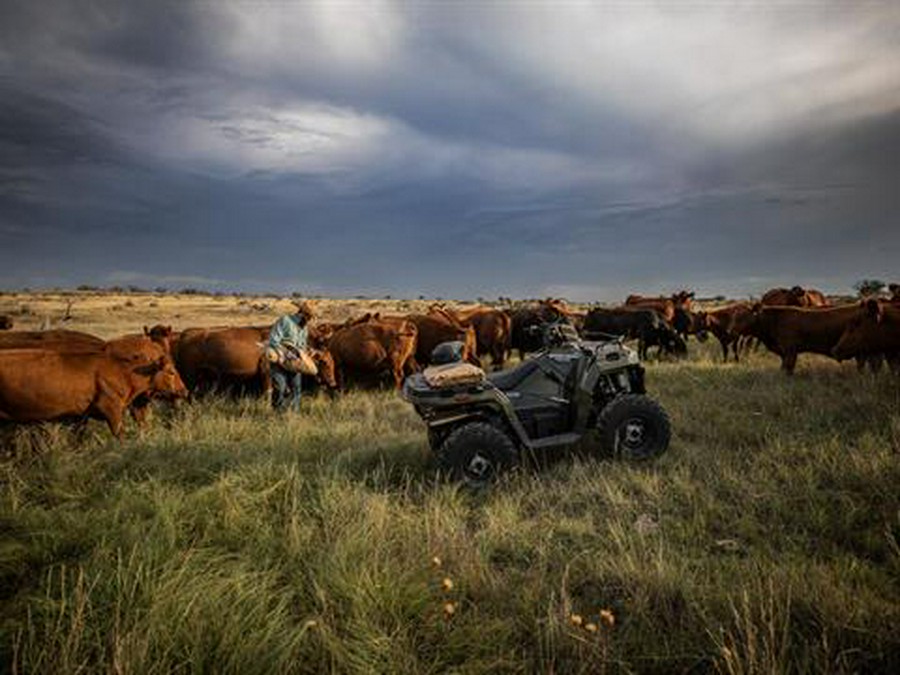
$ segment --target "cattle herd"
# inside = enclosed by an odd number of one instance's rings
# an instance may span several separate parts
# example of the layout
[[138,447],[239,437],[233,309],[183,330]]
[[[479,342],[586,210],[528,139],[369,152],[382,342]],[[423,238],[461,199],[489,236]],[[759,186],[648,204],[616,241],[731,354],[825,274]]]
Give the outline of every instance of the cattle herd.
[[[642,359],[656,346],[656,355],[685,355],[689,337],[704,341],[710,333],[720,342],[724,361],[738,360],[746,344],[756,342],[781,357],[783,371],[793,373],[799,353],[817,353],[841,360],[853,359],[876,370],[886,358],[893,372],[900,372],[900,285],[890,285],[891,297],[832,306],[820,292],[799,287],[772,289],[757,302],[740,302],[712,310],[696,309],[692,293],[682,291],[667,297],[629,296],[620,308],[593,307],[586,312],[574,312],[563,300],[549,299],[508,310],[484,306],[460,310],[435,303],[424,313],[401,315],[365,314],[340,323],[318,321],[309,327],[309,349],[318,367],[317,381],[307,383],[332,393],[350,386],[390,382],[398,388],[409,374],[429,364],[434,347],[446,341],[459,341],[464,359],[479,366],[489,356],[493,367],[501,368],[514,349],[521,357],[542,347],[541,328],[549,323],[568,322],[587,340],[620,337],[636,340]],[[142,424],[152,400],[196,397],[214,389],[263,394],[269,390],[269,366],[264,349],[270,326],[191,328],[177,332],[159,324],[138,334],[107,340],[72,330],[15,331],[10,317],[0,315],[0,425],[60,420],[104,419],[115,436],[120,436],[126,411]]]

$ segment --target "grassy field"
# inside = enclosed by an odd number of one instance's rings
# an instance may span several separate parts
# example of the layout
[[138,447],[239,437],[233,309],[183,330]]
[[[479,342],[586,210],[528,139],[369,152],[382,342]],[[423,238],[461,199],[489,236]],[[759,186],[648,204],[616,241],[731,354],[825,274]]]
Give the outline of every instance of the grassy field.
[[[159,413],[147,430],[131,429],[120,445],[95,423],[82,443],[58,426],[18,433],[13,456],[0,462],[0,663],[10,672],[64,673],[281,672],[427,673],[458,672],[705,672],[750,673],[899,672],[900,654],[900,382],[886,373],[876,377],[821,359],[803,357],[794,379],[780,375],[775,358],[760,353],[742,365],[720,365],[713,345],[694,345],[687,362],[649,364],[648,386],[670,412],[675,436],[668,454],[649,466],[571,457],[543,469],[518,471],[485,494],[471,494],[441,480],[430,464],[423,425],[395,392],[352,392],[335,401],[310,397],[299,415],[272,413],[263,402],[218,399]],[[175,326],[260,322],[264,311],[244,309],[239,300],[143,298],[75,303],[72,327],[110,336],[180,314]],[[57,313],[59,301],[4,297],[0,309],[30,302],[37,322],[44,301]],[[331,314],[353,311],[336,302]]]

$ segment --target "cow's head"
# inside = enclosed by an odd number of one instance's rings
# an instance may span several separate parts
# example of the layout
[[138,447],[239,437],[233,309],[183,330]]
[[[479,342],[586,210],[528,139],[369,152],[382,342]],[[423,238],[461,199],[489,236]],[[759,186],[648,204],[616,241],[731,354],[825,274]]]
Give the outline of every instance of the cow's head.
[[745,311],[735,313],[732,320],[730,328],[732,334],[738,336],[751,336],[756,329],[764,307],[761,302],[756,302]]
[[146,326],[143,327],[144,335],[165,348],[167,352],[171,353],[171,345],[175,338],[175,333],[172,326],[165,326],[158,324],[149,328]]
[[840,338],[832,351],[832,355],[839,361],[868,353],[869,346],[873,341],[873,334],[884,319],[884,306],[877,299],[871,298],[860,302],[861,311],[848,322]]
[[707,312],[705,311],[701,311],[694,314],[694,319],[697,330],[705,332],[710,330],[714,322],[715,317]]
[[317,379],[320,384],[326,387],[331,393],[337,389],[336,370],[334,358],[328,349],[311,349],[310,353],[317,367]]
[[806,297],[806,292],[804,288],[798,285],[796,285],[789,289],[788,293],[790,297],[796,304],[801,305],[805,303]]
[[321,349],[325,347],[335,332],[335,328],[334,324],[326,323],[319,323],[309,328],[308,337],[309,345],[316,349]]
[[557,298],[547,298],[541,301],[537,310],[540,320],[546,322],[553,322],[567,319],[569,312],[568,304],[564,300]]
[[690,310],[695,293],[684,290],[672,294],[671,299],[676,308],[687,310]]
[[150,363],[135,368],[134,372],[138,374],[149,378],[149,390],[151,394],[158,395],[165,398],[188,398],[189,393],[172,360],[168,355],[163,355]]

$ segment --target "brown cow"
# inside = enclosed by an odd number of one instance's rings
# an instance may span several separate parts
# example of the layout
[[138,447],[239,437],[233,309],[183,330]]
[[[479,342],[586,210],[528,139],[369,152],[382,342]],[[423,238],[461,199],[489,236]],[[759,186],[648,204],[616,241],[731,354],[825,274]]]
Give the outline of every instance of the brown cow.
[[892,302],[879,302],[873,298],[863,302],[864,311],[849,322],[831,354],[839,360],[853,358],[878,357],[885,354],[893,372],[900,372],[900,308]]
[[476,342],[476,353],[479,357],[489,355],[495,368],[502,368],[503,364],[510,349],[512,327],[511,320],[508,314],[501,310],[481,306],[462,310],[454,310],[438,305],[432,305],[429,309],[429,313],[445,317],[449,320],[464,327],[471,327],[475,330]]
[[893,303],[900,303],[900,284],[896,283],[892,283],[888,285],[888,290],[891,294],[890,301]]
[[758,302],[750,311],[736,316],[732,330],[741,335],[750,335],[760,340],[768,349],[781,357],[783,370],[788,374],[793,374],[798,354],[808,352],[832,356],[832,352],[848,324],[861,314],[863,308],[857,304],[831,308],[806,308],[782,306],[763,306]]
[[731,348],[735,362],[739,361],[739,347],[740,335],[735,331],[734,326],[738,316],[751,311],[751,305],[745,302],[741,302],[714,310],[708,311],[702,311],[697,314],[698,322],[703,329],[713,334],[719,340],[723,354],[723,360],[727,363],[729,348]]
[[401,388],[405,374],[414,368],[418,331],[415,323],[400,318],[382,319],[369,316],[365,321],[349,323],[335,331],[328,343],[328,349],[333,357],[339,386],[346,387],[348,383],[348,375],[359,376],[378,376],[388,371],[393,376],[395,387]]
[[139,396],[156,394],[175,396],[186,395],[185,387],[171,360],[160,351],[159,358],[147,364],[143,359],[131,360],[105,353],[65,353],[48,349],[10,349],[0,351],[0,420],[21,423],[50,421],[91,417],[105,420],[114,436],[121,439],[124,410]]
[[231,386],[249,386],[260,394],[269,389],[269,377],[268,364],[261,344],[267,340],[268,332],[250,327],[240,328],[191,328],[181,331],[172,347],[175,363],[187,387],[194,393],[203,394],[218,387]]
[[[269,333],[269,326],[208,329],[193,328],[182,331],[173,346],[173,355],[177,367],[189,389],[198,393],[205,393],[218,387],[232,387],[239,391],[249,391],[261,394],[270,390],[269,364],[264,351]],[[310,348],[310,353],[318,368],[317,379],[329,389],[336,389],[334,362],[327,350]]]
[[785,288],[773,288],[766,292],[761,298],[760,303],[765,306],[822,307],[831,306],[825,297],[820,291],[813,289],[805,289],[800,286],[795,286],[789,289]]
[[480,367],[481,363],[477,355],[477,340],[474,327],[463,326],[446,315],[422,314],[410,314],[403,317],[417,326],[417,336],[415,358],[419,365],[427,365],[431,363],[431,354],[435,347],[442,343],[452,341],[459,341],[463,343],[463,360]]
[[[136,363],[151,363],[164,354],[171,354],[165,341],[152,339],[143,335],[129,335],[106,342],[99,338],[90,334],[67,330],[55,330],[51,331],[14,331],[0,336],[0,350],[13,349],[45,349],[62,353],[105,353]],[[136,422],[142,424],[146,421],[149,410],[150,396],[144,395],[134,398],[129,409]]]
[[0,330],[11,330],[15,324],[11,316],[5,315],[0,315]]

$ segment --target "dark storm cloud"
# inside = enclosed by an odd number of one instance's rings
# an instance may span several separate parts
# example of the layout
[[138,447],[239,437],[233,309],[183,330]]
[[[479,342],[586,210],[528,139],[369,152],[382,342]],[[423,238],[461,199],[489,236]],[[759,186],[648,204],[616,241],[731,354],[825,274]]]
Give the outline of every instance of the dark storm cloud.
[[895,37],[900,14],[892,3],[800,5],[660,8],[653,5],[444,5],[299,3],[99,2],[5,2],[0,22],[0,285],[96,282],[308,290],[312,292],[456,295],[534,295],[557,291],[578,298],[614,298],[629,288],[651,291],[686,284],[704,292],[754,293],[771,284],[801,282],[839,290],[862,276],[892,276],[900,242],[896,180],[900,150],[900,61]]

